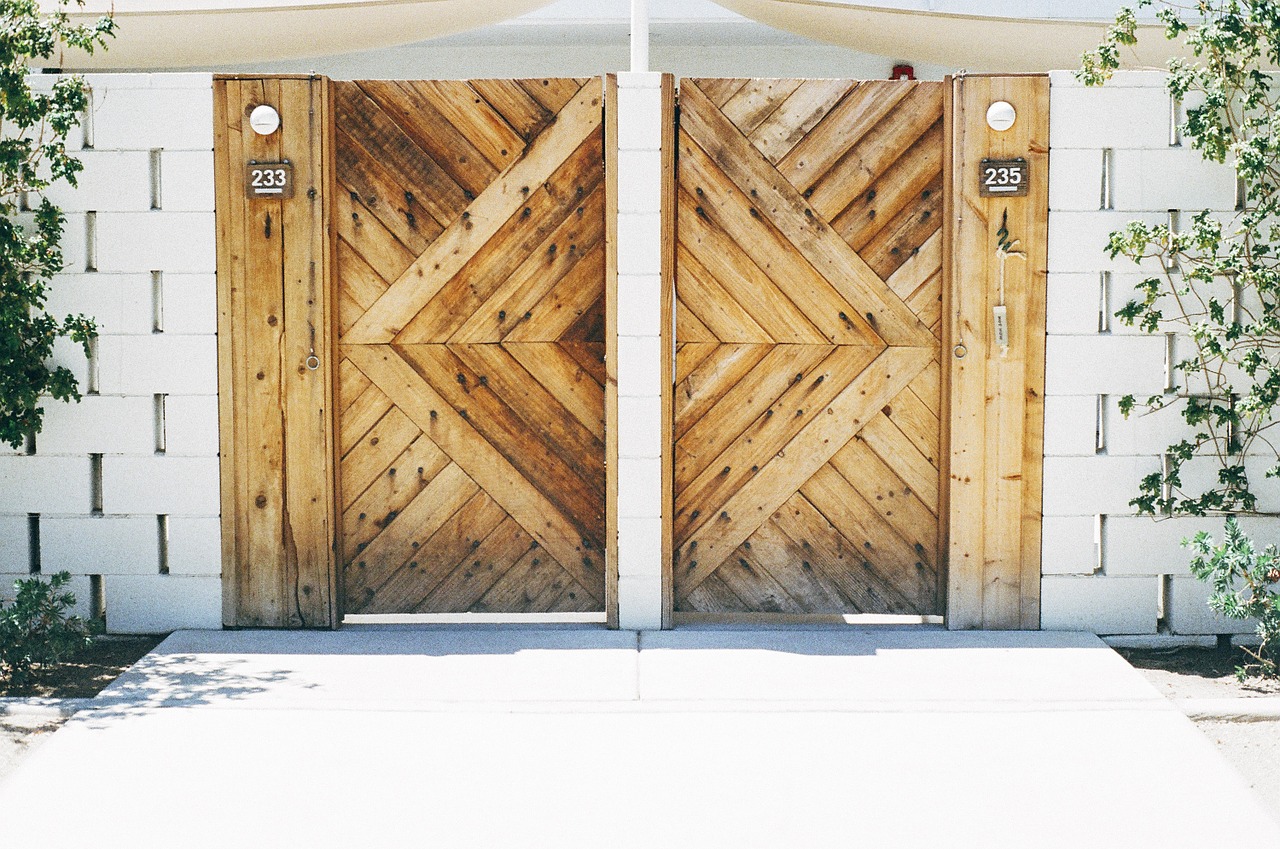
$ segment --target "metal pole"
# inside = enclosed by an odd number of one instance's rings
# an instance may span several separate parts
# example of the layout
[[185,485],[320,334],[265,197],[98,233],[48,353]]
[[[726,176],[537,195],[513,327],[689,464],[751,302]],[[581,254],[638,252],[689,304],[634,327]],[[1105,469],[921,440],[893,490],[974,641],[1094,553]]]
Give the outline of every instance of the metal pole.
[[631,33],[630,37],[631,59],[631,72],[647,72],[649,68],[649,22],[647,0],[631,0]]

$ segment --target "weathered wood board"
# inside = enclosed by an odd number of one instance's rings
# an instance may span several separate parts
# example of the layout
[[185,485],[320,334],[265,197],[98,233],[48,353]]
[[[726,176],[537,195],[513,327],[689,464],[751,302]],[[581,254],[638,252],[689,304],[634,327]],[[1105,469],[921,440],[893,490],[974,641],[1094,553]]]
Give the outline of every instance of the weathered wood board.
[[677,613],[781,615],[851,613],[940,614],[942,610],[941,487],[943,228],[945,212],[943,83],[752,79],[681,81],[676,212],[673,571],[674,608]]
[[[336,624],[333,557],[332,360],[330,353],[330,229],[327,183],[330,178],[329,81],[320,77],[217,77],[214,83],[220,436],[223,538],[224,625],[251,627],[330,627]],[[291,162],[297,191],[288,199],[247,196],[245,169],[250,162]],[[281,118],[280,130],[262,137],[250,129],[247,115],[262,103],[275,107]]]
[[[954,80],[954,191],[959,212],[954,234],[949,315],[954,316],[953,351],[947,352],[951,409],[949,508],[951,516],[948,626],[959,629],[1038,629],[1039,623],[1048,200],[1049,82],[1046,76],[967,76]],[[1027,159],[1031,187],[1024,197],[980,197],[980,163],[984,159]],[[1011,129],[999,133],[988,128],[985,117],[989,104],[1002,100],[1014,105],[1018,117]],[[1006,351],[996,342],[993,308],[1000,303],[1001,264],[1009,343]],[[998,253],[1003,226],[1018,255],[1001,259]]]
[[594,612],[606,610],[606,212],[601,79],[551,79],[455,82],[335,81],[337,281],[339,343],[340,537],[341,580],[345,613],[507,613]]

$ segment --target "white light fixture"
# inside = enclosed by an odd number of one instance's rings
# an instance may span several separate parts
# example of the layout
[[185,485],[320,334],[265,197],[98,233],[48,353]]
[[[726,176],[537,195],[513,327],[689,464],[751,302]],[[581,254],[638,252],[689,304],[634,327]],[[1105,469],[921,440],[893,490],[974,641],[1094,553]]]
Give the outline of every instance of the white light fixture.
[[251,127],[255,133],[264,136],[274,133],[280,126],[280,115],[272,106],[263,104],[254,108],[250,114],[249,121]]
[[1005,101],[998,101],[991,104],[986,113],[986,122],[991,129],[1000,132],[1007,130],[1016,122],[1016,112],[1012,104]]

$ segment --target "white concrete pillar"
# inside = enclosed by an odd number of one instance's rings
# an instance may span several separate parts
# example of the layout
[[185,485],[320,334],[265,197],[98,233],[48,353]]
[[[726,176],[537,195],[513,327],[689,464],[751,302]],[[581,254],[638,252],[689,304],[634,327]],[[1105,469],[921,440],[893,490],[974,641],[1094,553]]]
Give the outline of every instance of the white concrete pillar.
[[619,627],[626,629],[660,629],[662,613],[661,496],[661,365],[663,356],[661,332],[661,77],[659,73],[618,73],[618,382],[619,416],[618,517]]
[[631,0],[630,67],[631,72],[641,73],[649,71],[649,44],[650,38],[648,8],[647,0]]

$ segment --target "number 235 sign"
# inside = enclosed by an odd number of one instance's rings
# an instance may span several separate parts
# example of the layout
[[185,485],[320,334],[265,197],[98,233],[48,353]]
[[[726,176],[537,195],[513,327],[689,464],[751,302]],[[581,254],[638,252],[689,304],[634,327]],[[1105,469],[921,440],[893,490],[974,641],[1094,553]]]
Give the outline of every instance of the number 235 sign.
[[245,183],[247,195],[251,198],[291,198],[294,193],[294,183],[291,163],[287,161],[281,162],[251,162],[246,167]]
[[986,197],[995,196],[1027,196],[1029,187],[1029,167],[1026,159],[1018,158],[1016,159],[983,159],[980,164],[979,175],[980,196]]

